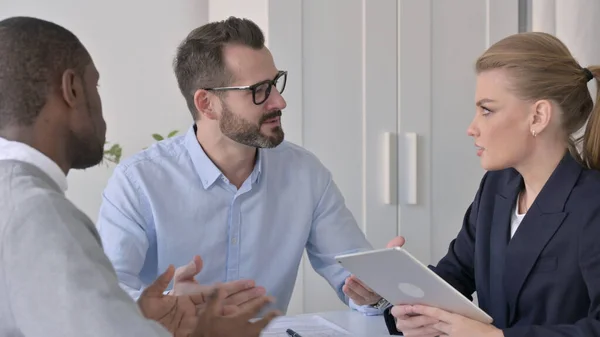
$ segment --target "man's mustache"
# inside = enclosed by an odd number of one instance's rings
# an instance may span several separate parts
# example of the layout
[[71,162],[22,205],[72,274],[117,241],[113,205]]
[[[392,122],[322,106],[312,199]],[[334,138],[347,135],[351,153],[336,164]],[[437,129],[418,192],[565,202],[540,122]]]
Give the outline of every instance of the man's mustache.
[[260,123],[261,124],[262,124],[267,120],[278,117],[280,117],[282,114],[281,110],[277,110],[266,114],[262,116]]

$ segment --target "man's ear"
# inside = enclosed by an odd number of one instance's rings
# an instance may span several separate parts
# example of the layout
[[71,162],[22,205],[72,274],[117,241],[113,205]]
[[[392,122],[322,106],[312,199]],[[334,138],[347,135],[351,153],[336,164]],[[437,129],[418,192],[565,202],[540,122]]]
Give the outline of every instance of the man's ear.
[[203,118],[212,119],[212,120],[217,119],[217,114],[215,110],[214,104],[218,101],[214,96],[206,90],[201,89],[194,92],[194,102],[199,118]]
[[534,103],[530,123],[530,131],[535,135],[541,134],[550,123],[553,116],[554,108],[553,104],[548,100],[540,100]]
[[67,69],[63,74],[61,80],[61,94],[65,102],[70,108],[74,108],[77,104],[77,100],[81,94],[83,96],[83,84],[80,76],[77,75],[75,71],[71,69]]

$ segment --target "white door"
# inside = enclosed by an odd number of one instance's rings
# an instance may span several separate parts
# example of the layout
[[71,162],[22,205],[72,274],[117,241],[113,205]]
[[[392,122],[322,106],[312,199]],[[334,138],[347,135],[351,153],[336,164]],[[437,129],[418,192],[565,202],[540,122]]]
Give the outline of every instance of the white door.
[[[431,263],[442,257],[461,226],[464,213],[473,198],[483,173],[466,130],[474,112],[474,61],[490,43],[519,30],[519,0],[441,0],[377,0],[297,0],[292,14],[279,2],[271,0],[269,20],[270,47],[276,56],[285,55],[283,62],[293,59],[290,53],[300,53],[295,65],[286,64],[302,74],[301,85],[295,92],[297,115],[289,118],[300,123],[301,144],[315,153],[331,171],[345,196],[349,207],[375,247],[383,247],[388,240],[399,233],[407,238],[407,246],[422,262]],[[344,308],[326,282],[313,271],[309,263],[305,260],[290,309],[290,313],[324,311]]]
[[[399,147],[399,191],[401,196],[399,211],[399,232],[407,238],[406,247],[425,263],[435,263],[446,253],[449,244],[461,227],[464,213],[474,197],[483,172],[476,157],[473,142],[466,134],[466,129],[475,113],[474,100],[475,79],[474,66],[476,58],[491,44],[506,36],[519,32],[519,0],[458,0],[454,1],[438,0],[404,0],[399,2],[398,13],[399,69],[398,73],[399,91],[398,127],[401,143]],[[416,133],[417,142],[410,141]],[[414,152],[417,158],[414,166]]]

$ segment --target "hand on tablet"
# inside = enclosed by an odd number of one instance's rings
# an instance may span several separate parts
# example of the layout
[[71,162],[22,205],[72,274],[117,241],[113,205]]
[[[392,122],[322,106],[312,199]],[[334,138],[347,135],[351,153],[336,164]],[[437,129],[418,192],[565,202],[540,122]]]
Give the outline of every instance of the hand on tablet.
[[[355,276],[351,275],[350,277],[346,279],[345,283],[342,289],[345,294],[352,299],[355,304],[360,305],[373,305],[377,303],[382,297],[376,293],[362,282]],[[400,247],[404,245],[405,241],[404,237],[398,236],[390,241],[387,245],[387,248],[396,247]]]
[[[403,305],[401,306],[394,306],[391,311],[392,315],[397,318],[397,329],[402,332],[406,337],[415,336],[434,336],[441,335],[453,337],[504,337],[503,332],[490,324],[486,324],[455,314],[433,307],[418,305]],[[413,317],[409,317],[409,315],[420,315]]]
[[442,334],[439,330],[435,328],[435,324],[440,322],[438,319],[414,313],[411,305],[397,305],[392,308],[391,313],[396,319],[396,328],[407,337],[415,336],[426,337],[435,337]]
[[377,303],[382,297],[376,293],[359,280],[356,276],[352,275],[347,278],[344,285],[342,289],[346,295],[352,299],[355,304],[360,305],[373,305]]

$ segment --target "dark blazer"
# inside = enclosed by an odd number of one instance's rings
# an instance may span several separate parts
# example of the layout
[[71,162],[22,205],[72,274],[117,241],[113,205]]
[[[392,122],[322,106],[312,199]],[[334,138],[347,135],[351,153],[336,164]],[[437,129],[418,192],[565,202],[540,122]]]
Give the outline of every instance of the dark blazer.
[[[524,187],[522,177],[514,168],[485,173],[474,200],[466,212],[460,232],[450,244],[447,254],[437,265],[429,267],[470,300],[476,290],[480,307],[494,319],[494,325],[503,330],[505,337],[521,336],[538,337],[579,336],[600,336],[600,172],[583,168],[570,154],[566,154],[549,179],[530,208],[512,239],[510,235],[511,216],[519,193]],[[385,313],[386,324],[391,334],[401,334],[396,330],[394,319],[387,309]]]

